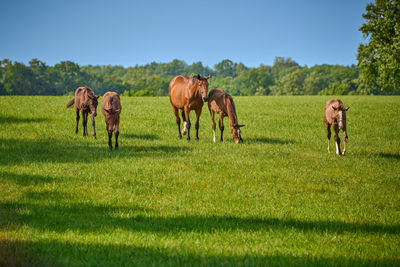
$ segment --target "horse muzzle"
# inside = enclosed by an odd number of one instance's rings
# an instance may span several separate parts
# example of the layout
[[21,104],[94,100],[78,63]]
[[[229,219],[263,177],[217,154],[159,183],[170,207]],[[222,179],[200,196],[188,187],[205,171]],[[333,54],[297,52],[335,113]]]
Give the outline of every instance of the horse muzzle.
[[203,102],[207,102],[208,101],[208,97],[206,96],[204,97],[202,97]]

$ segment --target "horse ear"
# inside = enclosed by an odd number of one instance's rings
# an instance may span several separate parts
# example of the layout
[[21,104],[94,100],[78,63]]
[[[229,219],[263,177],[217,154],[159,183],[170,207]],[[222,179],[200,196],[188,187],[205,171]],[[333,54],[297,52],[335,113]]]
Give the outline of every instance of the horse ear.
[[209,74],[206,78],[207,80],[210,79],[210,75]]
[[337,107],[333,106],[332,107],[333,110],[337,110]]
[[98,99],[100,96],[101,95],[97,95],[96,98]]
[[197,77],[199,80],[201,78],[200,74],[198,74]]
[[350,107],[346,107],[348,108],[345,108],[345,111],[348,111]]

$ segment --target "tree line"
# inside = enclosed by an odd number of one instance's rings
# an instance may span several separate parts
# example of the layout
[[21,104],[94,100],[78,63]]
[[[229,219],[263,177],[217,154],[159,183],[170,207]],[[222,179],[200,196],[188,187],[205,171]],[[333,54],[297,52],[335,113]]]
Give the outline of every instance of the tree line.
[[181,60],[174,60],[168,63],[158,63],[154,62],[141,66],[137,65],[133,67],[113,66],[96,66],[90,65],[82,66],[70,61],[64,61],[51,66],[37,59],[32,59],[28,65],[6,59],[0,61],[0,95],[61,95],[72,94],[78,86],[89,86],[98,94],[103,94],[107,91],[115,91],[126,96],[168,96],[168,86],[171,79],[177,75],[211,75],[208,89],[221,88],[233,95],[249,96],[254,95],[333,95],[360,94],[400,94],[399,90],[381,90],[378,84],[374,85],[368,84],[360,78],[360,71],[357,66],[327,65],[317,65],[312,67],[302,66],[290,58],[276,57],[272,66],[262,65],[255,68],[250,68],[241,63],[235,63],[227,59],[222,61],[211,68],[199,62],[189,65]]

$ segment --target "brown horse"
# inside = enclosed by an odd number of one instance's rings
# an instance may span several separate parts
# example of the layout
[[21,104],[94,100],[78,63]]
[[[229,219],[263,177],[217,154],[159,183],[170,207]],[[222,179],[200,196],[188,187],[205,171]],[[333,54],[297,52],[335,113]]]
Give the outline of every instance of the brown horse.
[[97,110],[98,100],[99,96],[95,96],[95,95],[91,88],[87,87],[78,87],[75,92],[75,98],[70,101],[67,105],[67,108],[75,104],[76,118],[76,133],[78,133],[78,125],[80,116],[79,115],[79,111],[83,112],[82,113],[83,121],[83,136],[88,135],[87,128],[87,121],[88,113],[92,114],[91,115],[92,124],[93,130],[93,135],[96,139],[95,125],[95,121],[94,117],[97,116]]
[[[350,107],[345,108],[341,100],[339,99],[332,99],[327,102],[325,108],[324,119],[324,123],[327,128],[328,148],[328,152],[330,152],[330,142],[331,132],[330,128],[332,124],[335,133],[334,137],[336,146],[336,153],[338,156],[345,155],[346,151],[346,145],[348,138],[346,127],[346,112]],[[343,153],[341,153],[340,146],[340,139],[338,135],[339,130],[343,130],[344,136],[344,146]]]
[[120,119],[120,115],[122,108],[120,102],[120,98],[118,94],[114,92],[106,92],[103,97],[102,106],[101,110],[103,115],[105,116],[106,128],[108,133],[109,141],[108,140],[109,149],[112,150],[112,133],[114,130],[115,140],[115,149],[119,148],[118,147],[119,125]]
[[224,117],[228,116],[230,121],[231,133],[235,143],[239,143],[243,142],[241,134],[240,128],[246,125],[239,125],[238,122],[235,106],[232,97],[223,90],[218,88],[213,90],[209,92],[208,107],[211,115],[213,134],[214,132],[213,141],[216,142],[216,125],[214,119],[215,113],[218,113],[220,118],[219,121],[219,126],[221,134],[220,141],[223,142],[223,136],[224,126],[223,121]]
[[[174,113],[176,117],[176,122],[178,126],[178,134],[179,138],[182,138],[182,134],[185,135],[187,131],[187,140],[190,141],[190,130],[191,124],[189,115],[191,110],[195,110],[196,116],[196,121],[195,125],[196,131],[196,140],[198,140],[199,120],[203,105],[203,103],[207,101],[208,89],[208,80],[211,76],[205,77],[198,75],[193,77],[181,76],[177,76],[172,79],[169,86],[169,97]],[[181,113],[184,123],[184,128],[181,134],[180,127],[180,119],[178,109],[180,109]]]

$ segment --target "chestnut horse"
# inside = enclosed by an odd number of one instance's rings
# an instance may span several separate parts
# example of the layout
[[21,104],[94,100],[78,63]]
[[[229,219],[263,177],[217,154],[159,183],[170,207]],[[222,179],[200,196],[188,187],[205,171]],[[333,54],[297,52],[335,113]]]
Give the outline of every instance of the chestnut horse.
[[[189,115],[191,110],[194,110],[196,114],[196,121],[195,125],[196,131],[196,140],[198,140],[199,120],[203,105],[203,103],[207,101],[208,89],[208,80],[211,76],[205,77],[198,75],[193,77],[181,76],[177,76],[172,79],[169,86],[169,97],[174,113],[176,117],[176,122],[178,126],[178,134],[179,138],[182,138],[182,134],[185,135],[187,131],[187,140],[190,141],[190,130],[191,126],[190,119]],[[184,123],[184,128],[181,134],[180,127],[180,119],[178,109],[180,109],[181,113]]]
[[[330,128],[332,124],[335,134],[334,138],[336,146],[336,153],[338,156],[345,155],[346,151],[346,145],[348,138],[346,127],[346,112],[350,107],[345,108],[341,100],[339,99],[332,99],[327,102],[325,108],[324,119],[324,123],[327,128],[328,148],[328,152],[330,152],[330,142],[331,132]],[[343,153],[341,153],[340,146],[340,139],[338,134],[340,130],[343,130],[344,136],[344,146]]]
[[106,128],[108,135],[109,139],[108,141],[109,149],[112,150],[112,134],[114,130],[115,137],[115,149],[118,149],[119,124],[120,120],[120,115],[122,108],[120,102],[120,98],[118,94],[114,92],[106,92],[103,97],[102,106],[101,111],[105,118]]
[[88,113],[90,113],[92,122],[93,134],[94,138],[96,138],[95,125],[95,121],[94,117],[97,116],[97,110],[98,100],[99,96],[95,96],[95,95],[92,89],[88,87],[78,87],[75,92],[75,98],[70,101],[67,105],[67,109],[68,108],[75,104],[76,118],[76,133],[78,133],[78,125],[80,117],[78,112],[81,111],[83,119],[83,136],[88,135],[87,128],[87,121]]
[[220,141],[223,142],[223,134],[224,128],[223,121],[224,117],[228,116],[230,121],[231,134],[236,144],[244,141],[242,140],[240,128],[246,125],[239,125],[236,113],[235,104],[234,106],[233,98],[222,89],[218,89],[210,90],[208,101],[208,107],[211,115],[213,134],[214,132],[213,141],[216,142],[216,125],[214,119],[215,113],[219,113],[219,126],[221,134]]

